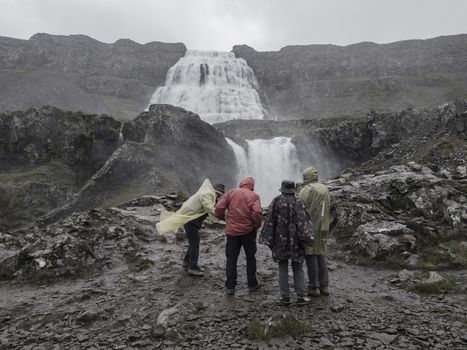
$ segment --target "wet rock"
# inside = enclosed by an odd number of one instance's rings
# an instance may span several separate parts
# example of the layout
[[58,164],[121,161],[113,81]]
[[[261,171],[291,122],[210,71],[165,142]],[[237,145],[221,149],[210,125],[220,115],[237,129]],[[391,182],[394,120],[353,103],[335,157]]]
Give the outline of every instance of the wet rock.
[[401,270],[398,274],[399,280],[402,282],[406,282],[414,278],[414,273],[411,271],[404,269],[405,270]]
[[413,234],[413,231],[403,224],[396,222],[379,221],[365,224],[358,227],[352,238],[352,242],[355,248],[373,258],[387,255],[401,251],[414,248],[416,240]]
[[431,271],[430,270],[428,279],[426,279],[425,283],[434,283],[439,282],[445,279],[445,278],[438,273],[434,271]]
[[185,318],[188,314],[193,313],[196,309],[195,305],[189,302],[183,302],[185,303],[180,303],[170,308],[163,311],[158,315],[156,323],[159,327],[160,326],[165,329],[165,328],[174,326],[181,320]]

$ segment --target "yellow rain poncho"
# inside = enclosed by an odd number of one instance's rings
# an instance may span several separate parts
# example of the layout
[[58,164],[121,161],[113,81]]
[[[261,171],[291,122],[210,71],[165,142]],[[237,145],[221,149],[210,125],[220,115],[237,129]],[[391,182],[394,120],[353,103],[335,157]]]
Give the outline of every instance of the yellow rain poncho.
[[210,218],[215,219],[214,212],[214,208],[216,201],[216,193],[209,179],[206,179],[196,193],[183,203],[182,207],[176,213],[165,211],[161,212],[161,221],[155,225],[160,234],[175,233],[180,227],[189,222],[206,214],[208,214]]

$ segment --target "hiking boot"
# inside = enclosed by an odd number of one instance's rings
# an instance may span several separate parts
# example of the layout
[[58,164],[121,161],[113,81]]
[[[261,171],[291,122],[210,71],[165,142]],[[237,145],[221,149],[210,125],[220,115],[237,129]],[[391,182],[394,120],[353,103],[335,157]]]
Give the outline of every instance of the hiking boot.
[[299,305],[306,305],[310,303],[310,299],[308,297],[302,296],[304,297],[298,297],[296,301],[296,304]]
[[279,304],[282,305],[289,305],[291,304],[290,299],[290,297],[286,296],[281,296],[280,301],[279,299]]
[[326,287],[323,287],[320,289],[320,293],[323,295],[328,296],[329,294],[329,290],[327,286],[324,286]]
[[310,288],[308,291],[308,295],[312,297],[318,297],[322,294],[321,293],[319,288]]
[[226,294],[230,296],[234,295],[235,293],[235,289],[233,288],[231,289],[227,288],[226,290]]
[[198,267],[199,268],[189,268],[188,270],[188,274],[191,276],[200,276],[198,277],[204,276],[204,271]]
[[261,287],[260,284],[256,284],[255,286],[249,286],[248,289],[250,293],[253,293],[257,291]]

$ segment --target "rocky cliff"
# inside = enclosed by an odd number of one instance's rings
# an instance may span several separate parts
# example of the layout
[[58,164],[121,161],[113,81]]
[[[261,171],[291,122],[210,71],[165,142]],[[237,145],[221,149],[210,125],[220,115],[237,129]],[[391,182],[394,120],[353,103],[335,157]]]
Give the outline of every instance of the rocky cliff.
[[133,121],[122,123],[106,115],[97,116],[62,111],[54,107],[46,107],[8,114],[0,114],[0,214],[0,227],[14,227],[33,220],[55,208],[61,207],[45,219],[51,221],[73,211],[93,207],[114,205],[139,195],[172,191],[188,194],[196,189],[206,177],[216,182],[223,182],[228,186],[232,185],[233,174],[228,170],[235,162],[233,153],[220,133],[193,113],[168,105],[153,105],[148,112],[144,112]]
[[36,34],[28,40],[22,40],[4,37],[0,37],[0,111],[24,110],[33,107],[39,107],[49,104],[66,110],[79,111],[87,113],[104,113],[120,119],[134,118],[148,106],[150,98],[157,86],[163,85],[167,71],[186,52],[186,48],[182,43],[173,44],[153,42],[142,45],[127,39],[121,39],[112,44],[103,43],[83,35],[62,36],[43,34]]
[[275,116],[281,119],[312,119],[365,113],[369,110],[396,111],[412,107],[431,107],[456,98],[467,98],[467,35],[456,35],[424,40],[416,40],[402,41],[389,44],[378,44],[366,42],[342,47],[333,45],[287,46],[276,52],[257,52],[253,48],[243,45],[232,47],[236,56],[244,58],[255,73],[262,91],[263,102]]

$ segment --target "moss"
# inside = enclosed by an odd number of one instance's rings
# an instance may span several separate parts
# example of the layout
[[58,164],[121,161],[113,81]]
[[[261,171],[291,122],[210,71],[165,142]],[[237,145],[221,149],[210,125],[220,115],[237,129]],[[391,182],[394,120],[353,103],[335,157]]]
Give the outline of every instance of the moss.
[[166,334],[166,338],[171,341],[177,344],[181,343],[183,340],[183,338],[178,331],[174,329],[170,329]]
[[467,268],[467,246],[461,244],[462,241],[458,239],[454,239],[433,247],[429,247],[423,250],[420,254],[420,261],[416,268],[426,269],[424,270],[440,269],[463,268]]
[[63,186],[72,187],[74,186],[74,175],[72,170],[64,164],[58,161],[54,161],[34,168],[18,170],[2,173],[0,175],[0,182],[7,183],[22,187],[27,187],[36,183],[43,184],[49,184],[52,182]]
[[311,330],[310,326],[298,320],[291,315],[286,315],[276,322],[272,323],[264,324],[258,319],[254,319],[248,324],[247,329],[247,338],[251,340],[262,341],[266,342],[273,338],[278,337],[283,337],[289,335],[295,337],[302,335]]
[[446,278],[440,281],[432,283],[420,282],[407,286],[407,290],[415,292],[421,294],[440,294],[448,292],[454,292],[459,290],[458,282],[457,279],[451,278]]
[[429,143],[425,143],[418,146],[415,152],[415,160],[417,163],[424,164],[429,163],[438,158],[444,159],[451,155],[458,153],[461,150],[465,148],[465,142],[460,139],[453,139],[451,140],[445,140],[437,142]]
[[101,205],[101,207],[105,208],[117,206],[121,204],[125,203],[138,197],[144,195],[146,195],[153,192],[151,186],[147,184],[134,184],[123,187],[120,191],[115,192],[112,197],[106,198]]

